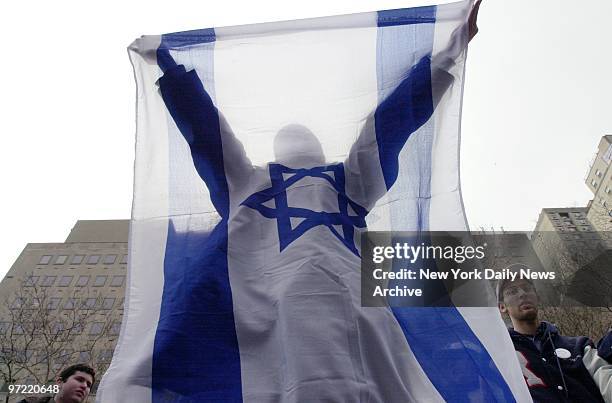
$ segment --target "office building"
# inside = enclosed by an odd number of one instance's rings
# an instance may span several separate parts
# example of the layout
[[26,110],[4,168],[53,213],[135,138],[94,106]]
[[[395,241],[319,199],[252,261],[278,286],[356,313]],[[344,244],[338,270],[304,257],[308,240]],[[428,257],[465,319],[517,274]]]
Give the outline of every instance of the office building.
[[[18,364],[12,363],[13,383],[39,384],[51,381],[63,367],[71,363],[86,362],[96,368],[98,381],[110,362],[119,332],[122,318],[126,282],[129,220],[110,220],[106,221],[78,221],[64,243],[32,243],[27,245],[0,284],[0,340],[13,343],[11,354]],[[0,357],[0,376],[4,364],[5,374],[7,362]],[[3,385],[0,389],[0,397],[7,388]],[[27,371],[23,367],[28,367],[34,374]]]
[[[601,270],[606,268],[602,265],[606,258],[606,242],[587,217],[589,209],[585,207],[574,207],[570,208],[544,208],[541,212],[531,239],[533,247],[545,270],[555,272],[557,277],[555,281],[560,298],[567,298],[568,304],[583,303],[593,304],[599,294],[603,295],[607,293],[604,289],[598,290],[602,283],[596,279],[602,275]],[[588,289],[590,296],[584,294]]]
[[590,164],[585,180],[586,185],[593,194],[593,199],[588,203],[587,210],[587,218],[593,225],[597,231],[601,232],[601,237],[605,240],[607,248],[612,249],[612,169],[610,168],[612,160],[612,135],[605,135],[600,140],[597,151]]

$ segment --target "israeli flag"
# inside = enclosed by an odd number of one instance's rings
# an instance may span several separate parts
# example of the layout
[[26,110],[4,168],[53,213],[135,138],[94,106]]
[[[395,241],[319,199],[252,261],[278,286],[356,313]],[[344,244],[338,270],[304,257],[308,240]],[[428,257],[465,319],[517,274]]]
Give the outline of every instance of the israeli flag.
[[295,21],[209,29],[140,38],[129,48],[138,88],[135,185],[130,242],[129,288],[124,320],[112,363],[99,388],[97,402],[174,402],[520,402],[531,401],[504,324],[495,308],[364,308],[360,306],[360,234],[367,230],[467,230],[458,174],[460,112],[467,43],[466,22],[472,2],[466,1],[452,4]]

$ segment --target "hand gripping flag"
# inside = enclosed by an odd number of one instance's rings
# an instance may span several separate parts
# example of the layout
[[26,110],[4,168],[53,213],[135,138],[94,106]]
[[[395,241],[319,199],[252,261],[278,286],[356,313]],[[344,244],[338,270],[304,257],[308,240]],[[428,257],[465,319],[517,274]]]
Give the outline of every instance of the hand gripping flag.
[[467,41],[466,22],[472,2],[314,19],[201,30],[140,38],[129,48],[137,83],[137,133],[134,200],[130,241],[130,273],[125,315],[114,357],[98,391],[98,402],[440,402],[509,402],[530,400],[509,338],[496,308],[365,308],[360,306],[360,234],[367,230],[466,230],[458,176],[459,124]]

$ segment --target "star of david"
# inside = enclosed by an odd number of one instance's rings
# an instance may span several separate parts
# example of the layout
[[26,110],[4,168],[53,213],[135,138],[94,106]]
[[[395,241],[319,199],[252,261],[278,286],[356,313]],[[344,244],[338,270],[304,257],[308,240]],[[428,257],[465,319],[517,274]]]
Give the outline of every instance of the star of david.
[[[350,250],[356,255],[359,256],[354,240],[355,228],[366,228],[365,218],[367,210],[347,197],[345,191],[345,180],[343,163],[304,169],[294,169],[278,164],[269,164],[269,172],[272,186],[250,195],[242,204],[257,211],[263,216],[270,219],[276,219],[279,237],[281,252],[292,243],[309,230],[321,225],[325,226]],[[315,211],[300,207],[289,206],[287,199],[287,189],[302,179],[307,177],[322,178],[331,184],[337,193],[338,212]],[[263,204],[273,199],[276,207],[270,207]],[[293,228],[292,219],[302,220]]]

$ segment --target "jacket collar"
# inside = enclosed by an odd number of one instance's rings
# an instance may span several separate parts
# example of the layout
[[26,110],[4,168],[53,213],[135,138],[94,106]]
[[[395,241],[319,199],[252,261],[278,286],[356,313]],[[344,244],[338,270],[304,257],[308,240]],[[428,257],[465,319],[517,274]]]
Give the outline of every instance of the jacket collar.
[[[546,321],[542,321],[539,326],[536,332],[535,337],[537,339],[546,339],[550,333],[553,338],[559,333],[558,329],[555,325],[551,323]],[[531,338],[531,336],[522,334],[518,332],[513,328],[509,328],[509,332],[512,337],[524,337]]]

